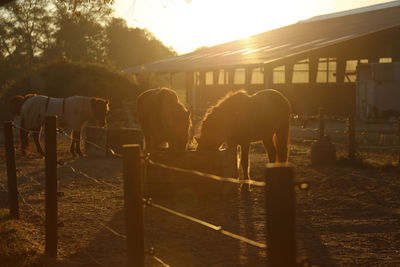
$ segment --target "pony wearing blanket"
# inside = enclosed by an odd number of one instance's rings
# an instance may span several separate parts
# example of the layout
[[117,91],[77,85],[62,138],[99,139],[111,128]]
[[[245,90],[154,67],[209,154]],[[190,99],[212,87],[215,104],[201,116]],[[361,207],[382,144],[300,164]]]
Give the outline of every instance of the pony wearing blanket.
[[172,89],[166,88],[162,88],[160,89],[151,89],[144,92],[138,96],[137,103],[137,108],[139,121],[144,138],[145,150],[149,151],[159,149],[162,143],[167,142],[170,150],[176,150],[183,151],[186,149],[189,139],[189,134],[191,123],[190,113],[179,100],[177,94]]
[[81,136],[80,132],[89,119],[94,119],[98,121],[98,126],[103,128],[106,124],[106,116],[109,110],[109,101],[101,98],[80,96],[73,96],[65,98],[56,98],[40,95],[29,95],[25,96],[16,96],[11,99],[10,104],[10,108],[13,115],[21,115],[21,127],[20,136],[22,153],[25,153],[29,142],[28,141],[29,131],[32,131],[32,136],[39,154],[44,155],[43,149],[41,147],[39,138],[41,129],[45,121],[46,116],[57,116],[57,122],[59,126],[72,128],[70,151],[74,157],[77,154],[82,155],[80,147],[80,140]]
[[241,154],[240,161],[243,171],[244,179],[249,179],[249,162],[248,157],[250,142],[262,140],[270,162],[287,162],[288,158],[289,135],[290,119],[290,105],[288,100],[279,92],[275,90],[269,89],[267,90],[262,90],[253,95],[249,95],[243,90],[230,93],[222,99],[214,106],[209,109],[201,123],[199,131],[200,135],[197,139],[199,151],[206,150],[218,150],[220,146],[224,143],[230,148],[237,149],[238,144],[241,148]]

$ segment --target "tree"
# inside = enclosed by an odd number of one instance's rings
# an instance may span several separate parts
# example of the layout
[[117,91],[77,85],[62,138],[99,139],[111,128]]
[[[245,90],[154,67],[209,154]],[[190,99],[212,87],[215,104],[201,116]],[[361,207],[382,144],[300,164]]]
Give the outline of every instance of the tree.
[[35,63],[37,58],[41,56],[49,41],[49,35],[52,30],[52,18],[47,8],[48,4],[46,0],[27,0],[23,1],[17,1],[14,5],[18,5],[18,9],[14,8],[3,9],[0,13],[0,55],[2,67],[7,69],[6,73],[2,73],[7,77],[4,78],[11,78],[21,73],[29,72]]
[[99,9],[97,7],[103,0],[99,0],[95,1],[88,1],[76,8],[74,14],[70,13],[67,5],[63,3],[55,2],[56,10],[55,14],[56,22],[55,20],[56,29],[54,36],[55,40],[54,45],[49,51],[48,57],[59,57],[63,56],[73,61],[89,61],[104,62],[105,56],[105,49],[106,35],[104,29],[104,27],[111,17],[112,9],[107,6]]
[[45,62],[57,60],[61,58],[76,62],[91,62],[102,63],[109,62],[121,69],[176,55],[172,49],[165,46],[148,30],[136,28],[129,28],[124,20],[112,18],[112,10],[110,5],[104,5],[104,0],[81,1],[79,5],[73,8],[74,12],[70,10],[70,1],[54,0],[50,1],[42,0],[18,0],[13,2],[14,8],[1,8],[0,19],[0,87],[8,80],[16,80],[20,75],[29,74],[34,66]]
[[42,52],[43,42],[47,39],[44,35],[49,32],[51,23],[51,17],[46,9],[47,5],[47,1],[43,0],[27,0],[23,1],[18,1],[19,9],[8,9],[1,15],[0,20],[1,29],[2,33],[1,38],[1,50],[7,57],[17,53],[26,56],[29,64],[33,63],[34,56],[38,55]]
[[122,69],[142,64],[176,55],[172,48],[168,48],[159,41],[155,37],[152,33],[145,29],[133,28],[128,27],[125,20],[118,18],[113,18],[106,28],[107,38],[107,60]]

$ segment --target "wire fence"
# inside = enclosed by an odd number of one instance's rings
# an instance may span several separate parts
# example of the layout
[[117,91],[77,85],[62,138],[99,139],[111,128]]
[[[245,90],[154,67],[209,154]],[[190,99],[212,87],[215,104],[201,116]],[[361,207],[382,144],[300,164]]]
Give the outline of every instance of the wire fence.
[[263,187],[267,184],[265,182],[261,182],[248,179],[246,181],[245,179],[231,178],[223,177],[211,174],[198,171],[194,170],[185,169],[167,165],[162,163],[156,162],[153,161],[147,158],[146,159],[148,160],[148,164],[150,165],[159,167],[170,170],[191,175],[194,175],[199,177],[213,180],[222,182],[226,182],[240,185],[243,184],[253,185],[256,186]]
[[[222,226],[218,226],[192,216],[184,214],[175,210],[173,210],[159,204],[153,202],[151,198],[143,198],[142,200],[145,205],[161,210],[170,214],[204,226],[208,228],[216,231],[223,235],[228,236],[239,241],[243,242],[258,248],[264,249],[266,248],[266,244],[258,242],[226,230]],[[150,160],[148,154],[146,157],[142,157],[144,164],[144,168],[146,169],[150,166],[155,166],[174,171],[184,173],[184,174],[195,175],[201,178],[210,179],[221,182],[225,182],[239,185],[246,184],[262,187],[266,186],[266,183],[252,180],[240,180],[236,178],[231,178],[223,177],[194,170],[185,169],[172,166]],[[102,184],[110,186],[115,189],[119,189],[114,185],[97,179],[81,171],[80,171],[68,164],[64,164],[64,166],[70,168],[75,173],[79,174],[92,181],[98,184]],[[146,251],[146,255],[152,256],[154,260],[155,260],[164,266],[170,266],[162,260],[154,255],[154,250]],[[106,225],[102,224],[100,225],[116,236],[126,239],[127,237]],[[95,147],[105,151],[108,149],[95,144]],[[123,157],[119,153],[117,157]],[[71,138],[70,136],[66,135]]]
[[151,202],[153,201],[149,198],[147,199],[143,199],[143,200],[146,204],[150,206],[166,212],[173,215],[183,218],[190,221],[204,226],[208,228],[216,231],[224,235],[228,236],[232,238],[246,243],[255,247],[266,249],[266,244],[254,241],[250,239],[230,232],[226,230],[224,230],[222,226],[218,226],[204,221],[200,219],[187,215],[165,207],[161,205]]
[[[165,212],[169,214],[203,226],[213,230],[220,234],[261,249],[270,249],[276,245],[269,246],[265,243],[258,242],[246,237],[234,233],[227,230],[221,225],[217,225],[178,211],[153,202],[150,196],[146,198],[140,198],[140,209],[143,209],[143,206],[146,205]],[[248,180],[240,180],[236,178],[223,177],[194,170],[185,169],[167,165],[162,163],[153,161],[147,156],[140,156],[138,166],[140,165],[145,170],[149,167],[156,167],[184,174],[198,177],[200,179],[208,179],[223,183],[229,183],[237,185],[247,184],[259,187],[269,187],[268,182]],[[60,168],[67,168],[75,174],[85,178],[92,183],[96,185],[102,185],[111,189],[117,192],[122,192],[124,188],[120,185],[113,184],[92,176],[81,170],[69,162],[56,161],[56,170],[58,164]],[[99,221],[99,225],[114,235],[125,240],[130,237],[109,226]],[[151,257],[164,266],[169,266],[166,262],[156,255],[153,247],[142,252],[143,254]],[[106,152],[109,152],[118,158],[124,158],[125,163],[125,156],[117,153],[111,149],[85,140],[91,145]],[[18,192],[18,194],[24,204],[28,206],[35,214],[39,216],[45,221],[46,219],[37,209],[28,203],[22,193]],[[22,177],[24,177],[36,185],[43,185],[36,179],[28,175],[20,169],[15,170]],[[133,179],[141,181],[142,179],[138,177],[131,177],[126,172],[124,164],[124,179]],[[72,140],[78,141],[63,131],[58,131]],[[293,176],[288,176],[291,181],[290,188],[294,190]],[[283,200],[279,203],[284,206],[286,202],[290,206],[294,204],[286,201],[288,200]],[[288,240],[293,244],[294,233]],[[295,259],[290,253],[286,258]],[[80,214],[80,216],[90,219],[87,215]],[[20,127],[14,125],[14,127],[24,130],[27,130]],[[275,185],[271,182],[271,189]],[[127,193],[125,184],[125,195]],[[146,175],[146,172],[140,173]],[[133,167],[129,165],[127,168]],[[46,190],[46,198],[48,194]],[[48,212],[46,207],[46,214]],[[147,177],[142,178],[147,179]]]
[[294,141],[314,140],[322,138],[331,142],[340,150],[348,152],[348,157],[359,160],[386,161],[391,163],[400,164],[400,119],[389,121],[364,121],[356,120],[353,116],[343,117],[325,116],[322,109],[320,109],[320,114],[316,116],[309,116],[306,118],[298,118],[294,119],[292,130],[292,137]]
[[[94,147],[112,155],[119,158],[122,158],[122,155],[118,153],[116,153],[113,149],[105,147],[103,147],[97,144],[86,139],[85,142],[85,143],[89,144]],[[72,141],[80,141],[80,139],[78,139],[74,138],[63,130],[62,129],[58,129],[58,132],[62,134],[68,138]]]
[[[67,168],[75,174],[85,178],[94,184],[98,185],[102,185],[110,188],[116,192],[123,192],[123,189],[121,185],[117,185],[95,178],[87,173],[79,169],[69,162],[58,160],[57,163],[61,168]],[[17,190],[18,197],[24,205],[28,207],[36,216],[40,217],[43,222],[47,219],[42,215],[40,210],[28,202],[26,194]],[[44,187],[45,186],[34,177],[28,174],[21,168],[16,168],[15,171],[18,176],[25,179],[34,185],[39,185]],[[85,140],[85,142],[96,148],[109,153],[114,156],[118,158],[122,158],[122,155],[117,153],[110,148],[104,147],[92,142]],[[149,256],[159,263],[164,266],[169,266],[159,257],[155,253],[154,247],[144,251],[144,254]],[[123,234],[101,222],[97,222],[101,227],[119,238],[126,239],[126,235]],[[57,132],[62,134],[68,138],[72,141],[81,141],[74,138],[68,134],[63,130],[57,128]],[[42,131],[36,131],[27,129],[19,126],[12,123],[12,127],[16,129],[22,130],[28,132],[39,133]],[[94,257],[87,253],[91,260],[97,264],[103,266]],[[7,187],[0,182],[0,188],[8,193]],[[94,219],[81,213],[78,215],[87,219]],[[57,226],[64,226],[62,222]],[[63,196],[60,191],[58,196]],[[20,184],[20,189],[23,184]]]

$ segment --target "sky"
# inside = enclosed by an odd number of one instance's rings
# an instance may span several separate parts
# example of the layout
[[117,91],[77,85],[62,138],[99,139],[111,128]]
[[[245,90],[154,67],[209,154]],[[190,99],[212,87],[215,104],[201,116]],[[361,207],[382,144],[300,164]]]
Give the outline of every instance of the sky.
[[294,23],[312,17],[391,1],[386,0],[258,0],[192,0],[190,4],[183,0],[116,0],[114,6],[116,11],[114,16],[124,18],[131,27],[145,28],[152,32],[155,36],[167,46],[171,46],[179,54],[184,54],[203,46],[212,46],[249,36]]

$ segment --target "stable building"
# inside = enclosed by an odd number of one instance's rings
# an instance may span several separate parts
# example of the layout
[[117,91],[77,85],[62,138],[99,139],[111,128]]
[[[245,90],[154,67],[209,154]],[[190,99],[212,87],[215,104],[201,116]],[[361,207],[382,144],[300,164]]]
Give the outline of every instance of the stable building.
[[328,114],[344,115],[356,112],[356,70],[357,64],[400,61],[400,0],[362,8],[314,17],[294,24],[216,46],[203,48],[190,53],[154,62],[126,70],[127,72],[138,73],[143,70],[153,73],[174,75],[185,73],[185,91],[187,104],[193,112],[202,111],[229,91],[243,88],[252,93],[265,88],[274,88],[286,95],[291,102],[294,113],[311,115],[317,113],[318,107],[324,107]]

